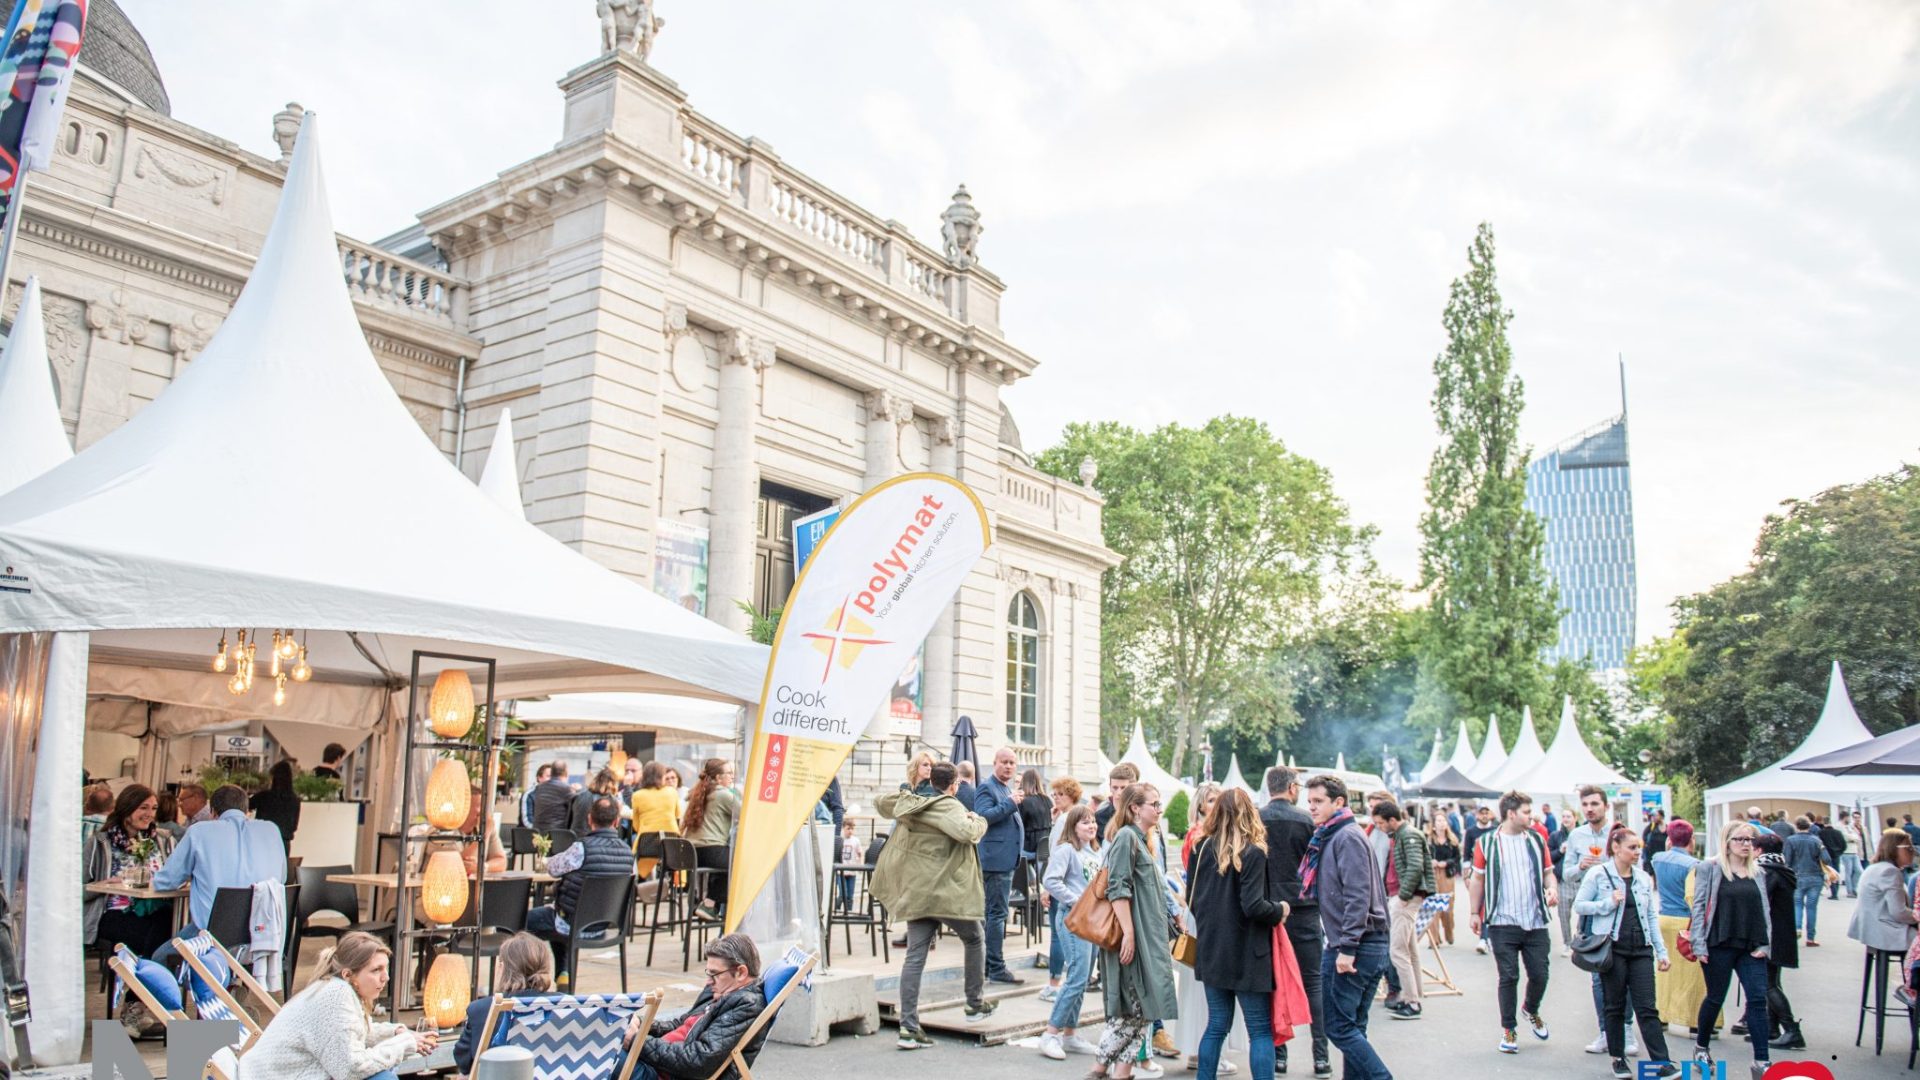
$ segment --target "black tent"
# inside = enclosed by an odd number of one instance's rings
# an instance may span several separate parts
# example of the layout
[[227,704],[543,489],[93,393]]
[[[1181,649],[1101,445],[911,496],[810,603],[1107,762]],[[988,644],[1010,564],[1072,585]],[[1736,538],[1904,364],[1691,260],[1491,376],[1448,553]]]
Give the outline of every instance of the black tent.
[[1480,799],[1496,799],[1503,793],[1476,783],[1460,773],[1457,768],[1450,766],[1431,778],[1423,778],[1421,782],[1408,788],[1407,794],[1420,797],[1450,797]]

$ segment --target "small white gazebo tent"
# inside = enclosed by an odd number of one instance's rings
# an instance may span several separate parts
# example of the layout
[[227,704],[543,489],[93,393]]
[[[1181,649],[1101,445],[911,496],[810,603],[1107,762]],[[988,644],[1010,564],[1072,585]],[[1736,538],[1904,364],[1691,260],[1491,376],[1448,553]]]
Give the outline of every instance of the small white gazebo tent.
[[1545,751],[1539,741],[1529,705],[1523,707],[1522,725],[1505,763],[1489,777],[1479,779],[1486,786],[1504,791],[1511,790],[1512,780],[1524,776],[1536,767],[1545,757]]
[[1141,781],[1152,785],[1170,799],[1172,793],[1184,791],[1191,795],[1191,789],[1164,769],[1157,761],[1145,743],[1143,728],[1137,720],[1126,750],[1121,759],[1121,763],[1132,764],[1139,770]]
[[0,360],[0,494],[6,493],[71,458],[72,448],[61,420],[45,343],[38,277],[29,277],[23,291],[21,304]]
[[489,451],[477,484],[481,491],[519,520],[526,521],[524,504],[522,499],[510,408],[503,407],[500,412]]
[[1600,761],[1586,744],[1578,729],[1571,695],[1564,697],[1560,727],[1540,762],[1525,774],[1511,776],[1509,787],[1532,795],[1536,806],[1546,802],[1564,806],[1578,787],[1589,784],[1624,784],[1628,779]]
[[1465,721],[1460,720],[1455,746],[1447,765],[1456,769],[1463,775],[1471,776],[1477,759],[1471,747],[1470,736]]
[[1222,783],[1223,788],[1237,788],[1249,794],[1254,794],[1254,789],[1243,776],[1237,758],[1237,752],[1230,756],[1229,769]]
[[1488,778],[1496,774],[1509,758],[1503,745],[1497,717],[1490,713],[1486,736],[1480,753],[1472,769],[1466,774],[1470,779],[1485,784]]
[[1446,766],[1442,753],[1444,738],[1443,733],[1437,731],[1435,735],[1432,749],[1429,758],[1415,779],[1416,783],[1432,778],[1444,770]]
[[1872,807],[1920,799],[1920,778],[1889,776],[1840,776],[1786,769],[1786,765],[1864,742],[1874,737],[1854,711],[1839,662],[1832,663],[1825,705],[1813,728],[1796,748],[1768,767],[1706,791],[1704,802],[1713,836],[1733,815],[1756,803],[1767,809],[1790,809],[1773,805],[1780,802],[1807,803],[1824,810],[1836,806]]

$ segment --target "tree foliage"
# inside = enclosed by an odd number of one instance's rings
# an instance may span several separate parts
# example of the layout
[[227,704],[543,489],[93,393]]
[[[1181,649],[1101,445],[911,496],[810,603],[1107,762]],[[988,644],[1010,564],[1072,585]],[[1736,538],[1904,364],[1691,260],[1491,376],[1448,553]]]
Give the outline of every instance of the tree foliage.
[[1804,501],[1791,501],[1764,522],[1748,570],[1710,589],[1674,602],[1680,655],[1644,665],[1635,672],[1673,721],[1661,758],[1664,765],[1712,787],[1763,767],[1792,750],[1812,728],[1823,707],[1831,662],[1840,662],[1857,712],[1875,735],[1920,722],[1920,470],[1908,466],[1862,483],[1836,486]]
[[1105,499],[1104,540],[1126,560],[1103,579],[1103,727],[1107,746],[1121,746],[1136,717],[1158,738],[1174,775],[1190,769],[1188,757],[1201,743],[1206,725],[1248,694],[1270,649],[1311,626],[1327,581],[1338,576],[1371,534],[1352,525],[1324,467],[1291,452],[1259,421],[1226,415],[1195,428],[1174,424],[1146,433],[1113,422],[1069,425],[1060,444],[1039,455],[1035,464],[1056,476],[1074,476],[1087,456],[1098,465],[1095,487]]
[[1429,735],[1458,715],[1475,721],[1492,713],[1515,714],[1521,702],[1539,702],[1552,677],[1539,657],[1557,637],[1558,600],[1542,561],[1543,531],[1540,520],[1524,506],[1526,451],[1517,440],[1525,390],[1514,370],[1506,331],[1513,314],[1504,308],[1498,289],[1493,231],[1482,223],[1468,252],[1469,270],[1453,282],[1442,320],[1448,343],[1434,360],[1433,410],[1441,441],[1431,460],[1427,478],[1427,509],[1422,518],[1421,587],[1429,591],[1431,607],[1421,658],[1426,671],[1413,720]]

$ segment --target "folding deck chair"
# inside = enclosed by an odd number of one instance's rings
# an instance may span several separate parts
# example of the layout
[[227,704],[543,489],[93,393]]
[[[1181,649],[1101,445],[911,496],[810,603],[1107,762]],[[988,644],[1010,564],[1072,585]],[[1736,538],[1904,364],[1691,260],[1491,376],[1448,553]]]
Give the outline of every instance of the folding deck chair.
[[762,978],[763,989],[769,993],[767,1006],[743,1034],[728,1056],[707,1080],[719,1080],[730,1067],[737,1069],[740,1080],[752,1080],[751,1069],[744,1056],[744,1051],[774,1019],[780,1009],[796,989],[802,985],[818,960],[818,954],[809,955],[801,965],[777,964],[767,969]]
[[[124,944],[119,944],[108,958],[108,967],[127,991],[133,993],[162,1024],[191,1019],[183,1008],[177,1009],[164,1004],[156,994],[139,979],[135,970],[138,960]],[[232,1080],[236,1073],[237,1051],[244,1051],[258,1038],[259,1029],[248,1027],[250,1021],[243,1015],[222,1014],[218,1009],[210,1010],[197,1006],[200,1019],[236,1019],[247,1032],[234,1047],[223,1048],[214,1055],[206,1075],[211,1080]]]
[[[501,1044],[520,1047],[532,1053],[534,1075],[543,1080],[599,1080],[610,1075],[622,1052],[624,1036],[632,1016],[640,1014],[642,1032],[651,1025],[663,995],[656,991],[643,994],[607,994],[519,999],[496,996],[477,1040],[474,1064],[468,1080],[478,1077],[481,1056],[495,1044],[496,1031],[504,1031]],[[639,1056],[630,1054],[615,1080],[629,1080]]]
[[250,1047],[264,1029],[233,995],[219,972],[223,968],[245,988],[266,1011],[269,1023],[280,1010],[280,1004],[210,932],[203,931],[191,939],[174,937],[173,944],[195,977],[188,980],[197,1014],[203,1019],[237,1019],[249,1033],[241,1052]]

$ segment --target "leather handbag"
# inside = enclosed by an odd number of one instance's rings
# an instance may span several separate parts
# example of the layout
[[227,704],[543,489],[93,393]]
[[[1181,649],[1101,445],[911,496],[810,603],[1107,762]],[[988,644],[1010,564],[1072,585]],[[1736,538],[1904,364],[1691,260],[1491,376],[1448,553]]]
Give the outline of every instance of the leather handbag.
[[1584,931],[1574,936],[1569,944],[1572,951],[1571,961],[1578,969],[1597,974],[1609,970],[1613,962],[1612,948],[1614,940],[1608,935],[1591,933]]
[[1676,941],[1676,949],[1682,959],[1688,962],[1699,962],[1692,945],[1690,930],[1682,930],[1679,934]]
[[1067,915],[1066,925],[1069,931],[1107,951],[1118,951],[1124,937],[1117,913],[1107,897],[1108,869],[1102,866]]
[[1171,944],[1171,955],[1174,960],[1191,968],[1195,967],[1197,960],[1197,938],[1190,933],[1182,931],[1173,940]]

